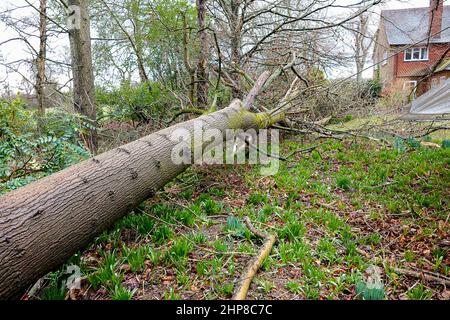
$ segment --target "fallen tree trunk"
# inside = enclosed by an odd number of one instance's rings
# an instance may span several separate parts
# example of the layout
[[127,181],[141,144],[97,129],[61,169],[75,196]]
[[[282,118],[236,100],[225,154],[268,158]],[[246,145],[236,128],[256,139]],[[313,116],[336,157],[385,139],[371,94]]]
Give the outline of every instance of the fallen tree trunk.
[[[130,212],[137,205],[153,195],[160,188],[183,171],[188,166],[174,164],[171,158],[172,149],[179,142],[171,140],[170,135],[176,128],[184,128],[193,136],[195,124],[201,122],[205,129],[212,128],[225,132],[226,129],[264,128],[282,119],[284,114],[254,113],[249,111],[257,92],[268,78],[268,74],[263,74],[243,104],[240,100],[235,100],[227,108],[162,130],[68,168],[62,171],[6,194],[0,197],[0,299],[17,298],[32,284],[45,274],[59,266],[75,253],[87,245],[100,233],[110,226],[119,218]],[[218,144],[223,141],[216,141],[211,144]]]

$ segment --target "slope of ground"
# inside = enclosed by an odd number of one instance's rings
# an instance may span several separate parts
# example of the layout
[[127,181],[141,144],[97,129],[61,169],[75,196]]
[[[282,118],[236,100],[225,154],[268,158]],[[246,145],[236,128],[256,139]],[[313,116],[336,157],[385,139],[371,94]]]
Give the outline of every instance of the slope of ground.
[[[192,168],[163,190],[99,237],[91,247],[75,256],[67,263],[80,266],[83,274],[82,288],[68,293],[61,289],[63,269],[50,275],[49,285],[39,293],[41,299],[71,298],[77,299],[229,299],[243,269],[262,244],[244,225],[243,218],[249,216],[256,228],[279,235],[279,239],[250,286],[249,299],[355,299],[359,298],[418,299],[450,299],[442,281],[430,281],[428,275],[450,278],[450,226],[450,148],[433,149],[402,141],[391,146],[359,139],[342,141],[327,141],[310,153],[300,154],[281,164],[279,172],[272,177],[261,177],[257,166],[198,166]],[[286,154],[304,146],[294,136],[282,143],[282,153]],[[420,273],[414,276],[400,272],[399,268]],[[369,286],[374,276],[379,285],[374,289]]]

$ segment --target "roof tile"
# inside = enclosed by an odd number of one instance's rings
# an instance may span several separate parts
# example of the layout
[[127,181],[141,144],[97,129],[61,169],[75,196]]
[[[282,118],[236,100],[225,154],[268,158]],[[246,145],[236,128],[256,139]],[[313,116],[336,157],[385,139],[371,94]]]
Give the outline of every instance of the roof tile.
[[[383,10],[381,13],[381,18],[384,23],[387,37],[390,45],[402,45],[416,43],[426,38],[427,38],[429,30],[429,7],[424,7],[422,8],[414,8],[391,10]],[[450,6],[444,6],[442,26],[442,30],[444,30],[439,37],[435,37],[431,39],[430,43],[445,43],[450,42]]]

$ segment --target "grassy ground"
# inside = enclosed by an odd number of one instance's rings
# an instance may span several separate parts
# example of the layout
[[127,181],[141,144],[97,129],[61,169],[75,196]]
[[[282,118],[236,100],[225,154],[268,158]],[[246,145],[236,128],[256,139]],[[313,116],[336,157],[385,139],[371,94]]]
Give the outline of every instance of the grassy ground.
[[[423,134],[425,132],[433,128],[450,126],[450,120],[443,120],[439,117],[406,115],[400,115],[397,113],[386,113],[383,114],[360,117],[344,119],[341,123],[328,125],[330,129],[347,131],[348,130],[363,131],[375,126],[375,131],[395,132],[397,134],[404,137],[409,137]],[[427,137],[429,141],[440,142],[445,139],[449,139],[450,135],[450,130],[438,130],[430,133]],[[410,120],[408,121],[402,119],[408,116],[415,120],[425,119],[421,121]],[[426,118],[435,120],[425,120]],[[375,136],[380,134],[378,132]]]
[[[281,165],[280,171],[273,177],[261,177],[257,166],[237,166],[193,167],[159,193],[98,238],[87,250],[73,257],[68,263],[80,266],[85,277],[81,290],[74,291],[71,296],[77,299],[230,299],[239,275],[263,243],[244,226],[243,218],[249,216],[256,228],[278,235],[279,239],[252,283],[249,293],[249,299],[356,299],[360,298],[417,299],[450,299],[449,293],[442,284],[404,275],[394,270],[399,267],[410,270],[426,270],[435,274],[450,276],[450,226],[450,149],[433,149],[405,143],[392,147],[364,140],[329,141],[310,154],[300,154]],[[64,298],[67,294],[61,287],[61,271],[52,274],[53,280],[40,294],[41,299]],[[282,150],[284,154],[304,146],[294,137],[283,141]],[[375,271],[380,275],[381,289],[370,289],[368,276]]]

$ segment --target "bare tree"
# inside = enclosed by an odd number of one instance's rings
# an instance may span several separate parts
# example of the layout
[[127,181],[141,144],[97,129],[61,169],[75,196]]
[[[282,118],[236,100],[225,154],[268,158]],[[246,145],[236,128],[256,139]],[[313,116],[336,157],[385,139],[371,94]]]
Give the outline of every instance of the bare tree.
[[206,6],[207,0],[197,0],[197,15],[198,31],[200,46],[200,51],[198,60],[197,73],[197,79],[198,83],[197,92],[197,103],[200,108],[207,108],[208,104],[209,75],[208,73],[207,66],[209,54],[209,50],[208,35],[206,27]]
[[324,69],[349,62],[348,58],[337,53],[337,45],[335,39],[335,33],[340,29],[344,28],[346,24],[357,19],[374,5],[378,4],[381,0],[368,0],[354,1],[346,6],[347,14],[332,16],[328,15],[330,11],[337,8],[344,8],[335,1],[316,1],[280,0],[270,1],[216,0],[210,2],[210,10],[214,18],[213,28],[219,39],[224,56],[223,81],[231,88],[233,97],[239,97],[242,86],[242,78],[251,83],[252,74],[258,74],[263,67],[284,65],[291,54],[295,53],[298,59],[294,64],[293,68],[301,68],[306,75],[312,67]]
[[36,61],[37,68],[36,85],[36,91],[38,103],[38,112],[39,116],[45,115],[45,96],[44,87],[46,80],[46,56],[47,34],[47,19],[46,15],[47,7],[47,0],[40,0],[40,4],[39,11],[40,11],[39,18],[39,50],[38,55]]
[[70,25],[69,33],[72,61],[73,85],[74,108],[78,112],[83,115],[89,120],[88,133],[82,136],[87,146],[92,153],[96,153],[97,149],[97,135],[95,127],[96,119],[96,109],[95,92],[94,77],[92,63],[90,27],[90,20],[88,10],[88,0],[68,0],[68,19],[72,19]]
[[196,70],[191,60],[191,53],[190,46],[191,42],[190,37],[191,29],[188,23],[188,19],[186,13],[183,13],[183,55],[184,65],[189,75],[189,100],[191,105],[195,105],[196,87]]
[[365,13],[360,15],[351,25],[351,32],[354,38],[354,43],[352,47],[354,52],[354,58],[356,66],[356,71],[357,73],[356,78],[358,83],[361,83],[363,70],[369,56],[369,51],[374,41],[374,34],[370,32],[369,27],[369,15]]
[[25,56],[18,58],[14,56],[9,56],[1,61],[0,64],[5,67],[6,71],[18,75],[22,78],[19,90],[30,91],[29,97],[33,106],[36,106],[38,113],[38,128],[39,126],[39,118],[45,113],[45,109],[60,100],[55,99],[55,95],[61,96],[57,85],[49,88],[48,83],[54,83],[55,78],[62,74],[66,75],[66,72],[70,69],[70,65],[63,61],[60,57],[65,53],[57,50],[59,44],[56,40],[52,45],[52,40],[61,39],[67,35],[67,30],[58,19],[61,19],[61,13],[57,10],[55,11],[57,3],[44,0],[37,1],[39,5],[30,0],[24,0],[26,5],[14,4],[9,8],[0,13],[0,23],[14,33],[14,36],[0,43],[1,46],[14,43],[17,48],[21,48]]
[[[127,40],[128,40],[136,59],[138,71],[141,82],[148,82],[149,78],[145,69],[145,67],[142,38],[144,36],[141,34],[142,30],[140,16],[141,4],[141,0],[135,0],[130,3],[130,8],[125,9],[125,20],[130,21],[132,26],[131,31],[128,31],[121,20],[119,16],[111,7],[105,0],[101,0],[102,7],[106,8],[112,18]],[[115,6],[117,7],[117,3]]]

